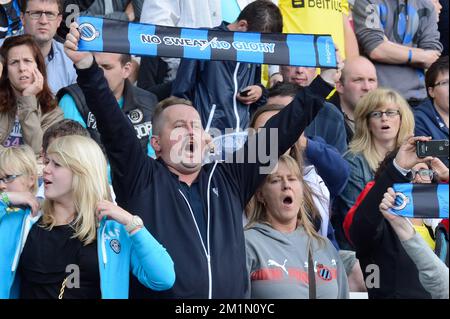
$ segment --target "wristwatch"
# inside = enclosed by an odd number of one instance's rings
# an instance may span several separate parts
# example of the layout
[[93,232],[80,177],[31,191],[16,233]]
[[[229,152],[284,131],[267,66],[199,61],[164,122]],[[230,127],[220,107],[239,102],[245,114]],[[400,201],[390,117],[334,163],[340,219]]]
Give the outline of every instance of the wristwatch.
[[133,215],[131,222],[125,226],[126,231],[129,233],[130,233],[135,230],[135,229],[139,227],[143,227],[143,223],[142,219],[138,216],[137,215]]

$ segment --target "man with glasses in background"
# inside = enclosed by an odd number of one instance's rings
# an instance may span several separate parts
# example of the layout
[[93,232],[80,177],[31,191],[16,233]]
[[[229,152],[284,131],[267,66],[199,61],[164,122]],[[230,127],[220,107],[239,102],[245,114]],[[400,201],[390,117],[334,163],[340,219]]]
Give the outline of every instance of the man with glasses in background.
[[62,0],[21,0],[21,18],[24,28],[24,33],[32,35],[40,48],[41,52],[45,59],[47,70],[48,83],[51,90],[54,95],[62,88],[70,85],[76,82],[76,73],[72,62],[65,54],[63,48],[63,44],[54,39],[57,30],[62,21]]
[[[410,221],[412,225],[415,230],[424,240],[433,251],[435,250],[434,230],[441,220],[442,219],[433,219],[411,218]],[[428,163],[417,163],[411,170],[411,175],[412,183],[425,184],[431,184],[434,180],[435,174],[433,170]]]
[[[425,79],[426,89],[427,87],[428,98],[414,110],[415,124],[415,136],[430,136],[435,140],[449,140],[449,56],[443,56],[433,63],[427,71]],[[443,163],[449,168],[449,162],[448,158],[440,158]]]

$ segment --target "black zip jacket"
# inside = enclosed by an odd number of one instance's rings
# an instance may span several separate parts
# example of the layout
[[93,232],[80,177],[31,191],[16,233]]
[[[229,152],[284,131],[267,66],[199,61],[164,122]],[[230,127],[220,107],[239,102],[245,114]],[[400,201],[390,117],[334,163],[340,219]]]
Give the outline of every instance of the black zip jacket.
[[387,189],[395,183],[404,183],[410,181],[404,176],[390,163],[377,180],[357,209],[350,227],[350,235],[356,249],[356,255],[359,260],[365,279],[369,278],[369,282],[373,282],[372,278],[375,273],[369,265],[377,265],[379,269],[379,288],[368,288],[369,298],[408,299],[426,299],[431,298],[430,294],[424,289],[419,280],[417,268],[404,249],[394,230],[379,210],[379,206]]
[[[77,70],[79,84],[86,98],[87,103],[97,120],[97,125],[112,168],[113,182],[117,203],[133,214],[141,216],[147,228],[168,251],[174,261],[176,274],[176,281],[172,289],[164,292],[157,292],[132,284],[132,297],[177,298],[245,298],[248,292],[248,283],[242,217],[243,209],[266,175],[259,173],[263,163],[247,163],[247,155],[244,159],[244,163],[214,163],[203,166],[197,179],[203,203],[203,210],[207,226],[207,239],[204,243],[196,226],[190,203],[183,196],[178,176],[170,172],[164,162],[147,157],[140,146],[130,122],[119,108],[101,71],[95,62],[89,69]],[[295,142],[323,105],[323,100],[312,95],[305,89],[298,94],[292,103],[269,121],[265,127],[278,128],[278,150],[275,150],[276,157],[286,152]],[[249,137],[247,144],[261,138],[259,134]],[[270,139],[266,140],[266,149],[270,149]],[[243,154],[247,154],[248,144],[242,149]]]

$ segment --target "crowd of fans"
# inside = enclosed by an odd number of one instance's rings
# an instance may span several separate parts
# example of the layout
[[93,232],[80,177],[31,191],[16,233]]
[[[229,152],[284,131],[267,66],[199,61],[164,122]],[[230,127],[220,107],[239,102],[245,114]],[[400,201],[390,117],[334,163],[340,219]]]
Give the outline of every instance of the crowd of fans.
[[[448,155],[418,157],[415,143],[449,139],[448,0],[339,0],[331,1],[243,0],[0,0],[0,251],[0,298],[228,298],[345,299],[355,292],[367,293],[369,298],[449,298],[448,271],[448,219],[405,218],[391,213],[397,202],[392,186],[397,183],[449,183]],[[329,69],[283,65],[260,65],[234,61],[211,61],[113,53],[79,51],[78,14],[165,26],[199,28],[230,32],[331,34],[335,43],[337,68]]]

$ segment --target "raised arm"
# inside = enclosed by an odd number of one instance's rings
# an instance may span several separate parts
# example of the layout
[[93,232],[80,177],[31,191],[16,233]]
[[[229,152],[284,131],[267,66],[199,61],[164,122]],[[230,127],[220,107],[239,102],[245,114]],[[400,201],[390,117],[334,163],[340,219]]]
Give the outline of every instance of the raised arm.
[[126,116],[119,107],[115,98],[108,85],[102,71],[95,62],[93,55],[89,52],[78,52],[78,43],[80,35],[77,29],[78,25],[73,23],[64,45],[66,54],[74,63],[77,69],[78,77],[77,81],[84,94],[89,109],[95,115],[98,129],[101,135],[101,139],[107,153],[108,159],[111,164],[113,176],[113,183],[118,200],[120,201],[128,197],[142,186],[137,181],[146,182],[142,175],[151,177],[152,159],[148,158],[141,148],[140,143],[130,122]]
[[305,88],[299,92],[291,103],[276,115],[272,117],[258,134],[249,134],[249,137],[243,148],[239,150],[236,154],[237,159],[234,163],[226,164],[234,176],[240,191],[242,203],[245,205],[254,193],[267,174],[270,174],[280,156],[290,149],[298,139],[304,130],[312,121],[323,105],[323,99],[310,93],[309,89]]
[[411,223],[406,218],[390,213],[389,209],[395,206],[395,193],[393,189],[389,188],[384,197],[379,207],[383,215],[390,224],[396,233],[403,247],[416,266],[419,272],[419,279],[424,288],[431,294],[433,299],[449,299],[449,269],[430,248],[424,240],[414,229]]

